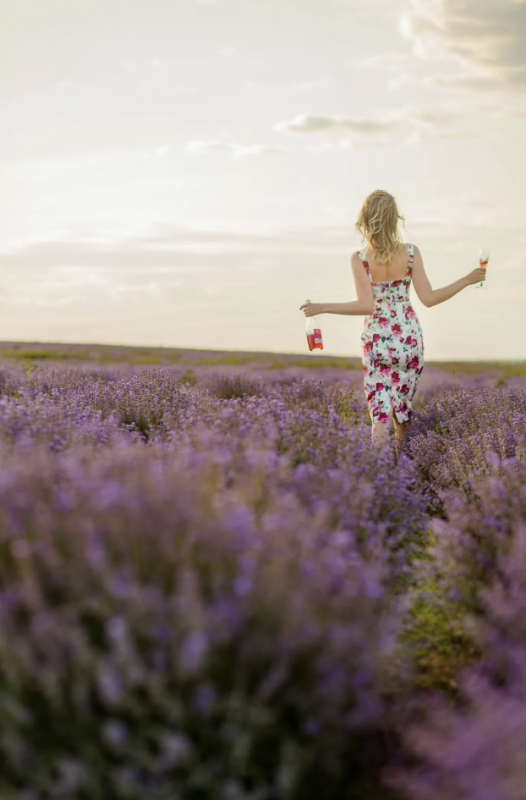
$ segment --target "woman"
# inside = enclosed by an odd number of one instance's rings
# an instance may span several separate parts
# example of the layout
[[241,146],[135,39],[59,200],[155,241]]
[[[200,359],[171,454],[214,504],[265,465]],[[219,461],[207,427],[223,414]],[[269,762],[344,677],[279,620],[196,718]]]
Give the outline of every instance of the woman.
[[468,286],[485,279],[485,269],[477,268],[453,283],[433,290],[425,271],[420,251],[415,245],[402,243],[397,223],[405,218],[399,214],[395,198],[386,191],[376,190],[365,199],[355,226],[367,247],[352,254],[351,263],[358,300],[346,303],[306,303],[299,307],[307,317],[324,313],[351,315],[366,315],[361,339],[362,343],[365,394],[372,422],[372,442],[383,443],[389,435],[391,418],[394,424],[397,457],[411,421],[412,403],[424,363],[424,345],[422,328],[408,296],[412,279],[418,297],[425,307],[429,307],[446,301]]

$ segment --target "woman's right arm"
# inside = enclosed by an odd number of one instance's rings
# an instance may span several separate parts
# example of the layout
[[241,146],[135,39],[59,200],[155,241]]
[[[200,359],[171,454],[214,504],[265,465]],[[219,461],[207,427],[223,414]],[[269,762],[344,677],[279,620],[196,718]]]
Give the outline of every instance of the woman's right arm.
[[374,301],[373,289],[369,278],[361,261],[357,252],[354,252],[351,258],[351,264],[357,296],[357,300],[344,303],[319,303],[317,304],[305,303],[301,305],[299,310],[303,310],[306,317],[325,313],[344,315],[369,315],[373,313]]
[[424,268],[422,257],[418,248],[414,245],[414,256],[412,273],[413,283],[418,297],[425,307],[430,307],[439,304],[451,298],[468,286],[485,280],[486,276],[486,271],[481,268],[476,268],[465,276],[450,284],[437,289],[433,289],[430,283]]

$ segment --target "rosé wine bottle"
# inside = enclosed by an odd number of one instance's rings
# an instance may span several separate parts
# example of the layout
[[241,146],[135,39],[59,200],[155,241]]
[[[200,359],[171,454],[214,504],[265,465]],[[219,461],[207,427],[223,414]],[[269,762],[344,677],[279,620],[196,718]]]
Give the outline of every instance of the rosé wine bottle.
[[[311,352],[315,349],[323,350],[323,344],[321,330],[318,322],[315,317],[308,317],[306,324],[306,332],[309,349]],[[310,300],[306,300],[307,304],[311,302]]]

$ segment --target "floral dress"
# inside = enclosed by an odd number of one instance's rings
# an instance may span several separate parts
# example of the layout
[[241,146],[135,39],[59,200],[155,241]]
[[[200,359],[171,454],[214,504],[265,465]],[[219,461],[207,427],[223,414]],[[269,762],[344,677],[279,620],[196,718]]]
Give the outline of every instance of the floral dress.
[[410,421],[412,412],[411,403],[416,392],[418,381],[424,365],[424,345],[422,328],[409,299],[414,249],[413,245],[408,244],[408,264],[405,278],[393,281],[374,282],[363,250],[358,253],[371,280],[374,298],[373,313],[364,319],[364,330],[361,337],[363,351],[364,391],[373,423],[384,423],[390,420],[393,411],[399,423]]

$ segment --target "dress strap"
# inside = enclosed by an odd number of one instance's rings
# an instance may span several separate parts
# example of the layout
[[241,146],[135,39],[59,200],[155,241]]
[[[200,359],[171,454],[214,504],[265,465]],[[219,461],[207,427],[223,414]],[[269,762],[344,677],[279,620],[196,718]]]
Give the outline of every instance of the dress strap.
[[364,250],[363,249],[359,251],[358,250],[358,254],[363,263],[365,269],[372,283],[372,278],[370,270],[370,267],[367,260],[366,259],[364,254]]
[[413,244],[407,244],[408,254],[408,263],[405,277],[411,277],[414,255],[414,248]]

